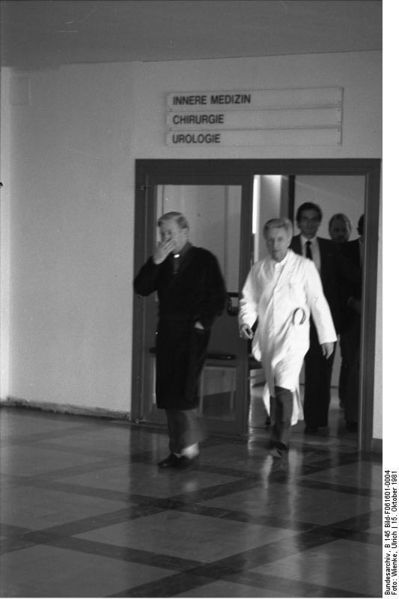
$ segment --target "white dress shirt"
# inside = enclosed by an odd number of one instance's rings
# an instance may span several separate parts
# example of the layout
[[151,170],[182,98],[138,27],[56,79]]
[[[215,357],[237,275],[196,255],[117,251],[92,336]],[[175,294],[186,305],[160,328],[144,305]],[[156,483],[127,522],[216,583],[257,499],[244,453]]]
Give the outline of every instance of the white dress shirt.
[[306,257],[306,242],[309,241],[311,242],[311,249],[313,260],[318,271],[320,272],[321,267],[321,263],[320,250],[318,241],[316,237],[309,239],[305,237],[301,233],[300,237],[302,250],[302,255]]

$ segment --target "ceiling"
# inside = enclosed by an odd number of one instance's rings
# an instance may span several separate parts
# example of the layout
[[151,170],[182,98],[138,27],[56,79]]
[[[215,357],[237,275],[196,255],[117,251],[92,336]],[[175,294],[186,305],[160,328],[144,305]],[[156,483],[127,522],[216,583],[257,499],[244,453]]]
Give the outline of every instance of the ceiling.
[[50,0],[0,0],[1,47],[1,64],[22,69],[50,68],[65,64],[107,62],[158,61],[270,56],[275,55],[382,50],[382,2],[378,0],[280,0],[244,0]]

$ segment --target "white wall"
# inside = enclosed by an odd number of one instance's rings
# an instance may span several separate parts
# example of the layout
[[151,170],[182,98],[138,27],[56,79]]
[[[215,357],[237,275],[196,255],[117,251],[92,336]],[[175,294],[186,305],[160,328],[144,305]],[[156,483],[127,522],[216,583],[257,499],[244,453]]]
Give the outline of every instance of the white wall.
[[[281,158],[330,158],[368,158],[381,157],[381,52],[356,53],[289,56],[280,56],[265,58],[195,61],[140,64],[135,81],[135,107],[140,118],[135,121],[133,149],[136,158]],[[343,137],[341,146],[325,146],[273,145],[261,147],[171,147],[165,144],[165,116],[166,94],[175,91],[208,90],[268,89],[324,86],[342,86],[344,90],[343,121]]]
[[[10,95],[2,110],[11,121],[11,138],[7,150],[11,165],[2,174],[7,190],[4,213],[10,205],[10,371],[8,386],[2,396],[46,403],[66,404],[128,412],[130,404],[134,199],[134,161],[139,158],[349,158],[381,157],[381,52],[364,53],[155,63],[80,65],[27,73],[31,90],[29,102],[10,105]],[[342,146],[296,146],[189,148],[168,147],[165,143],[165,95],[171,91],[332,86],[344,86],[344,117]],[[8,71],[1,76],[7,82]]]
[[86,406],[125,411],[129,409],[131,361],[132,252],[133,224],[133,163],[131,151],[131,131],[132,83],[131,68],[123,65],[78,67],[29,74],[30,102],[10,106],[12,126],[10,151],[11,169],[4,181],[11,197],[10,212],[11,242],[10,246],[11,292],[9,396],[30,401]]
[[[308,201],[313,202],[320,206],[323,216],[322,222],[318,231],[320,237],[330,238],[328,227],[329,221],[333,214],[340,213],[344,213],[350,220],[352,228],[349,240],[358,239],[357,225],[359,218],[364,212],[365,190],[365,176],[297,176],[295,183],[295,214],[297,208],[304,202]],[[295,234],[300,232],[295,222]]]

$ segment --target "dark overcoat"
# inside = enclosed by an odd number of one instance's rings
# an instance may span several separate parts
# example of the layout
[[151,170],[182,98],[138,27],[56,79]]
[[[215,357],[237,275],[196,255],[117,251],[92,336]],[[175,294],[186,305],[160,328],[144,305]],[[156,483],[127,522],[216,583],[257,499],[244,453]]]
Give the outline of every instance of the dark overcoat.
[[359,399],[360,392],[359,385],[361,330],[361,315],[352,305],[350,298],[361,301],[362,289],[362,268],[359,239],[339,244],[340,258],[340,289],[342,309],[342,323],[340,341],[342,360],[339,383],[339,389],[340,397],[344,405],[346,423],[358,423]]
[[[200,374],[206,358],[206,353],[213,321],[223,311],[226,301],[226,293],[224,281],[216,257],[208,250],[190,245],[182,254],[177,270],[174,266],[174,259],[171,254],[161,264],[156,265],[151,258],[144,264],[135,278],[134,285],[136,293],[145,296],[157,291],[159,303],[159,316],[156,337],[156,399],[158,408],[184,410],[193,409],[198,406],[198,383]],[[194,328],[195,322],[200,322],[205,329]]]
[[[337,334],[340,330],[341,320],[340,305],[340,301],[338,289],[339,282],[336,245],[331,240],[323,238],[317,237],[320,253],[321,266],[320,275],[323,287],[323,291],[329,305]],[[295,252],[302,255],[302,249],[300,235],[296,235],[292,239],[290,247]]]
[[[311,427],[327,426],[328,422],[328,413],[330,401],[330,392],[334,353],[327,359],[323,355],[314,323],[311,317],[310,322],[310,346],[305,358],[304,416],[306,426]],[[328,302],[336,331],[339,334],[341,317],[338,283],[337,251],[336,246],[331,240],[317,237],[319,246],[321,263],[320,276],[324,294]],[[300,235],[292,237],[291,249],[297,253],[302,254]]]
[[339,269],[340,278],[339,285],[341,301],[342,321],[341,333],[351,328],[355,321],[360,334],[360,316],[348,303],[350,296],[357,300],[361,300],[362,283],[362,269],[360,253],[360,244],[359,239],[339,244],[340,271]]

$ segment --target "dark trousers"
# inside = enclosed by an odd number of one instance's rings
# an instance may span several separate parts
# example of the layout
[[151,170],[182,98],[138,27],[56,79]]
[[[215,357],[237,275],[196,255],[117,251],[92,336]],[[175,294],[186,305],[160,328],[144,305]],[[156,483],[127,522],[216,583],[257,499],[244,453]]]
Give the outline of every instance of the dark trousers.
[[293,407],[293,393],[288,389],[276,386],[274,394],[271,398],[271,419],[273,423],[271,439],[272,443],[278,447],[282,447],[287,448],[289,440]]
[[327,359],[323,356],[321,348],[314,323],[311,318],[310,325],[310,346],[305,358],[305,380],[304,403],[304,416],[305,424],[310,427],[322,427],[328,425],[328,414],[331,396],[330,392],[332,372],[335,350],[331,356]]
[[342,389],[342,396],[345,413],[345,420],[349,423],[357,423],[358,421],[360,382],[360,318],[354,318],[353,322],[345,330],[341,335],[341,344],[343,359],[345,356],[346,370],[346,376],[344,379]]
[[345,388],[347,383],[350,364],[350,360],[348,358],[345,354],[345,343],[341,334],[340,338],[341,362],[339,376],[338,394],[341,406],[343,405],[344,401]]
[[190,410],[171,410],[167,409],[166,412],[169,437],[169,448],[171,453],[181,454],[184,449],[203,440],[205,436],[204,428],[202,422],[199,418],[196,409]]
[[161,319],[158,324],[158,330],[156,338],[156,389],[157,407],[162,409],[180,410],[184,411],[195,409],[199,404],[198,389],[198,384],[201,372],[206,359],[206,351],[210,336],[210,330],[200,330],[195,328],[192,321],[168,319]]

